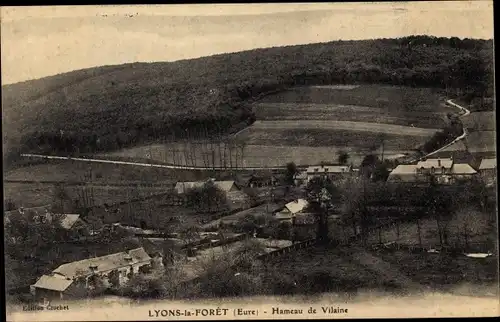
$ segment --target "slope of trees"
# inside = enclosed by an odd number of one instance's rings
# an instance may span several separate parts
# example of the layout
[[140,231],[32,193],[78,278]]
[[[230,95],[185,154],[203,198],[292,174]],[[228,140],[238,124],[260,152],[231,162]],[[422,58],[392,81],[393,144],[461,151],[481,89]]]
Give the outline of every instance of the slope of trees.
[[76,71],[32,81],[3,86],[4,145],[13,153],[28,151],[69,153],[107,151],[150,141],[216,137],[236,131],[253,122],[254,116],[247,102],[263,95],[298,85],[344,83],[379,83],[440,88],[454,95],[467,95],[468,99],[489,97],[493,92],[493,44],[491,40],[480,40],[416,36],[397,39],[384,39],[360,41],[339,41],[308,45],[267,48],[168,63],[138,63]]

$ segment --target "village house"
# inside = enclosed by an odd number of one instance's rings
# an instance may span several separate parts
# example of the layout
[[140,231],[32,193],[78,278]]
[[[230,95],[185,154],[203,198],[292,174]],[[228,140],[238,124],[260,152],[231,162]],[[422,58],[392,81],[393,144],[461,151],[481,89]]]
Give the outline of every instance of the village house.
[[307,208],[309,204],[307,200],[303,199],[298,199],[288,203],[282,208],[274,212],[273,214],[275,218],[281,221],[285,221],[292,222],[294,217],[300,216],[300,214],[303,214],[305,209]]
[[413,165],[399,165],[390,172],[387,182],[400,182],[423,183],[428,183],[432,175],[434,176],[439,184],[452,184],[459,180],[468,180],[478,173],[467,163],[455,163],[452,158],[446,159],[428,159]]
[[487,159],[482,159],[478,169],[481,177],[484,183],[488,186],[493,186],[496,184],[497,174],[496,167],[497,169],[497,163],[496,158],[485,158]]
[[295,174],[293,180],[294,178],[294,185],[296,186],[300,186],[307,182],[308,176],[307,172],[300,172]]
[[353,170],[351,165],[318,165],[316,166],[309,166],[306,170],[307,178],[307,182],[316,177],[328,178],[333,180],[345,177],[346,175],[351,174]]
[[[152,269],[153,259],[147,254],[143,247],[127,251],[94,258],[87,259],[64,264],[55,269],[48,275],[44,275],[39,278],[35,284],[31,285],[31,292],[36,298],[57,299],[75,298],[84,296],[96,288],[97,280],[106,288],[115,284],[115,286],[123,285],[135,274],[147,273]],[[155,261],[156,265],[162,261]]]

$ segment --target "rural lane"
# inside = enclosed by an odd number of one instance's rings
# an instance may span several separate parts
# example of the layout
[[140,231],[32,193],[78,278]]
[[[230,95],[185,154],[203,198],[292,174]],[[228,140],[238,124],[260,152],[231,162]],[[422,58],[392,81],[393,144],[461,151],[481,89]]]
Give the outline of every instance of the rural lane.
[[[433,155],[444,150],[445,149],[451,146],[459,141],[463,139],[467,136],[467,132],[465,128],[463,128],[463,133],[451,142],[436,150],[422,157],[415,161],[419,161],[423,159]],[[450,105],[460,109],[463,113],[460,117],[468,116],[471,112],[466,108],[455,103],[450,99],[445,102]]]

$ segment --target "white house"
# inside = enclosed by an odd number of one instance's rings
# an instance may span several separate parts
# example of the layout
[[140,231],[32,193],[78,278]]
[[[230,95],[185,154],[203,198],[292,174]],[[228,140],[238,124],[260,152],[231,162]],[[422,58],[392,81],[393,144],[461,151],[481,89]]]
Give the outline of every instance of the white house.
[[401,182],[424,183],[429,182],[430,176],[434,176],[439,184],[451,184],[458,180],[466,180],[478,173],[468,163],[454,163],[452,159],[430,159],[418,162],[417,164],[411,165],[399,165],[390,172],[387,182]]
[[316,177],[327,177],[331,179],[335,179],[351,173],[352,173],[352,165],[318,165],[316,166],[309,166],[306,170],[307,178],[307,182]]

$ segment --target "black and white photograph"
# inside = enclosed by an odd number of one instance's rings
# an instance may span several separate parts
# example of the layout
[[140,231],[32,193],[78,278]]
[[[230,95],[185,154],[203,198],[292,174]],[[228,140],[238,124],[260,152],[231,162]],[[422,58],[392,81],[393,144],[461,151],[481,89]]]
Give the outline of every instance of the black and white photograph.
[[0,7],[4,212],[4,272],[7,321],[83,321],[313,319],[450,317],[500,316],[493,10],[493,1],[431,1],[138,5],[6,6]]

